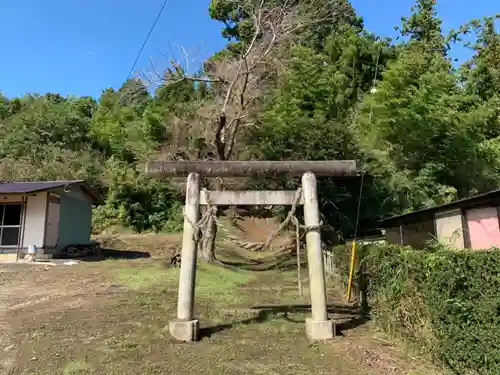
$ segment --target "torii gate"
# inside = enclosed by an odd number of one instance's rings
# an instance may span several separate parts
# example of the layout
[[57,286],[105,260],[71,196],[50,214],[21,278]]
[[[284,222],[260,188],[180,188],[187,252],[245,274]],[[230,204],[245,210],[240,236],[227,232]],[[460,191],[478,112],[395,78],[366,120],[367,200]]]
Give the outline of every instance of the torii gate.
[[295,198],[295,191],[219,191],[209,192],[210,198],[200,190],[202,177],[245,177],[282,174],[293,176],[302,175],[302,196],[298,204],[304,204],[304,218],[306,230],[306,242],[311,300],[311,317],[306,319],[306,335],[311,340],[325,340],[333,338],[335,334],[334,322],[328,319],[324,270],[321,245],[319,208],[317,196],[316,175],[338,177],[357,176],[356,161],[207,161],[151,162],[146,166],[147,174],[165,177],[174,177],[187,176],[185,211],[182,245],[177,314],[177,319],[169,321],[169,330],[172,336],[179,340],[189,342],[196,341],[199,336],[199,321],[193,318],[197,256],[196,252],[195,229],[192,224],[198,222],[200,215],[199,206],[205,204],[210,200],[214,205],[293,205]]

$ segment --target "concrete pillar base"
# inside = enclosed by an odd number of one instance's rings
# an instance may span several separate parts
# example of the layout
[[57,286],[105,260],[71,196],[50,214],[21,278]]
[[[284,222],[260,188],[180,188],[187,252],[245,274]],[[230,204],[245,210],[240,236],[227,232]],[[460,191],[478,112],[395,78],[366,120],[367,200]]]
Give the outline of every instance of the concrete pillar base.
[[312,320],[312,318],[306,318],[306,334],[308,339],[312,341],[321,341],[333,339],[336,334],[336,329],[335,324],[332,320],[318,321]]
[[169,322],[169,331],[172,336],[176,339],[181,341],[190,342],[197,341],[199,337],[199,321],[197,320],[186,321],[180,320],[173,320]]

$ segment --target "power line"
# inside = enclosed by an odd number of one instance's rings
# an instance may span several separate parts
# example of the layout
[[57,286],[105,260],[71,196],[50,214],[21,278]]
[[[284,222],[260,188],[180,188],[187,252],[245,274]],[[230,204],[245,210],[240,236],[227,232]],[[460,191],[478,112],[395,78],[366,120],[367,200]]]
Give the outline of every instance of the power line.
[[126,81],[130,78],[141,55],[152,33],[164,9],[168,2],[168,0],[164,0],[163,4],[157,15],[157,16],[144,41],[133,63],[127,76]]

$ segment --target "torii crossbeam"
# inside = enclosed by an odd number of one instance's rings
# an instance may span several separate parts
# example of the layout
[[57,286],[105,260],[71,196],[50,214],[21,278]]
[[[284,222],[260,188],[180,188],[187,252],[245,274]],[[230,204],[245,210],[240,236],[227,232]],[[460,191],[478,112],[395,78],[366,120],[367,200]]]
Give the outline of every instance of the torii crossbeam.
[[161,178],[187,176],[184,229],[183,233],[179,287],[177,318],[169,322],[169,332],[177,339],[188,342],[199,339],[199,322],[193,317],[197,254],[193,223],[197,223],[200,217],[199,206],[211,202],[217,205],[291,205],[295,198],[295,191],[226,191],[208,192],[201,191],[201,178],[206,177],[227,177],[285,175],[293,176],[302,175],[302,196],[298,204],[304,204],[304,215],[311,300],[311,317],[306,319],[306,334],[310,340],[325,340],[333,338],[335,334],[334,322],[328,319],[326,300],[326,291],[320,231],[320,221],[316,181],[316,175],[336,177],[358,176],[355,161],[208,161],[151,162],[146,168],[147,173]]

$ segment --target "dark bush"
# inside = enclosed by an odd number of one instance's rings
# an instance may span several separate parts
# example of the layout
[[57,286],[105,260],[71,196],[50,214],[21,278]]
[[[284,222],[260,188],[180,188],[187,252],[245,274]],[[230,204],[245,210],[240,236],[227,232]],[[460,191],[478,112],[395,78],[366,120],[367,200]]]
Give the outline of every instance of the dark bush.
[[[356,282],[359,290],[367,295],[370,302],[371,312],[376,324],[392,335],[404,338],[415,345],[419,350],[431,355],[445,364],[457,374],[500,374],[500,345],[498,341],[500,334],[500,250],[496,249],[477,251],[454,251],[435,249],[431,251],[418,251],[403,247],[384,245],[360,247],[356,269]],[[346,280],[348,269],[346,261],[350,250],[346,247],[338,247],[333,250],[338,260],[338,269]]]

